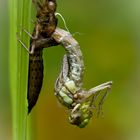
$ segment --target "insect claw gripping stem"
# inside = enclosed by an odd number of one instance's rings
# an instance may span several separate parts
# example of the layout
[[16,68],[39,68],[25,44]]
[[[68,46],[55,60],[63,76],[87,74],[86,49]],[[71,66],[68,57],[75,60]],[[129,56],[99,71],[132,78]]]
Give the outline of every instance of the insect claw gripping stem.
[[33,35],[29,33],[26,29],[21,26],[20,27],[22,30],[23,31],[32,39],[36,39],[36,38],[32,36]]
[[24,44],[20,38],[19,37],[17,32],[16,35],[18,41],[25,49],[30,55],[31,53],[28,49],[26,45]]
[[22,29],[30,38],[35,40],[36,38],[31,35],[26,29],[22,28]]
[[[57,79],[55,86],[55,94],[59,101],[70,110],[69,117],[69,122],[74,125],[76,125],[81,128],[85,127],[88,123],[93,114],[93,110],[96,109],[96,103],[98,106],[98,115],[100,112],[101,108],[109,89],[110,89],[112,85],[112,81],[104,83],[89,90],[83,90],[82,86],[83,84],[84,64],[82,54],[80,47],[78,43],[69,32],[66,31],[59,28],[56,28],[56,29],[52,36],[55,40],[55,41],[59,43],[63,46],[66,51],[66,55],[64,55],[63,62],[63,66],[59,76]],[[101,95],[101,91],[105,91],[103,90],[107,90],[103,95],[102,97]],[[101,96],[101,99],[99,99],[99,104],[98,101],[99,96]]]

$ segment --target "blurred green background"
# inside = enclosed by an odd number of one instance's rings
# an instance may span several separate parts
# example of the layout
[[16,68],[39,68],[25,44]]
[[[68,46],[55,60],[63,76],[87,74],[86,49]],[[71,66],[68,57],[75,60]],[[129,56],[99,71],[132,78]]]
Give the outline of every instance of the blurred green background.
[[[41,94],[37,103],[29,117],[33,122],[32,130],[34,135],[32,140],[86,140],[119,140],[140,140],[140,63],[140,7],[139,9],[140,1],[138,0],[75,0],[57,0],[58,6],[57,12],[60,12],[64,17],[71,33],[78,32],[83,33],[83,35],[74,35],[80,45],[83,53],[86,70],[85,69],[84,86],[87,89],[107,81],[111,80],[114,82],[112,90],[104,104],[103,111],[104,109],[104,118],[93,118],[87,127],[83,129],[78,128],[69,124],[68,121],[67,110],[58,103],[56,98],[54,95],[54,83],[60,71],[61,65],[61,61],[65,52],[61,46],[51,48],[44,50],[44,58],[45,76]],[[9,24],[8,5],[8,1],[0,0],[0,140],[12,140],[11,104],[10,99],[9,76],[10,69],[8,60],[9,55],[8,54]],[[59,17],[59,26],[64,28],[62,21]]]

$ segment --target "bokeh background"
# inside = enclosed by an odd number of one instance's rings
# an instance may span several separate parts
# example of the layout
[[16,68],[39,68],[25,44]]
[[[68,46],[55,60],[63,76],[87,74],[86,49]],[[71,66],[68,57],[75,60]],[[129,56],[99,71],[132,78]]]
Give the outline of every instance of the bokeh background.
[[[33,122],[32,129],[34,133],[33,140],[86,140],[130,140],[140,140],[140,63],[140,7],[140,0],[82,0],[57,0],[58,8],[57,12],[60,12],[64,17],[71,33],[79,32],[83,34],[81,35],[76,34],[75,37],[80,45],[83,53],[86,70],[85,69],[84,86],[88,89],[107,81],[112,80],[114,83],[110,93],[104,104],[104,118],[93,118],[87,127],[83,129],[78,128],[69,124],[68,121],[67,110],[58,103],[56,98],[54,95],[54,83],[60,71],[61,65],[61,61],[65,52],[61,46],[51,48],[44,50],[45,78],[40,96],[36,106],[33,110],[29,117]],[[12,140],[12,122],[9,82],[9,73],[10,69],[8,59],[9,20],[8,9],[8,1],[0,0],[0,140]],[[59,17],[59,26],[65,28],[61,19]]]

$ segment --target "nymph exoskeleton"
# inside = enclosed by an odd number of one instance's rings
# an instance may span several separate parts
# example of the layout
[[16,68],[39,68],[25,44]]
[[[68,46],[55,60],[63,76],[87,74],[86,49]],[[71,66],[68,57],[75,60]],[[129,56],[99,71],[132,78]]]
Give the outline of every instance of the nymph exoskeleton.
[[39,3],[39,1],[37,0],[33,0],[37,7],[37,19],[35,27],[33,32],[32,35],[29,33],[24,29],[23,29],[30,37],[30,49],[28,50],[26,46],[19,38],[18,40],[22,45],[29,53],[29,61],[28,80],[28,89],[27,93],[28,105],[28,112],[29,114],[33,107],[36,103],[42,86],[43,80],[43,57],[42,59],[43,48],[46,48],[52,46],[57,45],[57,44],[51,36],[55,29],[57,25],[57,20],[55,16],[56,7],[56,3],[55,0],[45,0],[44,3]]
[[[63,64],[61,72],[55,84],[55,94],[60,102],[69,109],[70,109],[69,120],[70,123],[76,125],[81,128],[86,126],[88,123],[93,114],[93,110],[95,109],[95,105],[94,104],[96,100],[97,96],[101,95],[100,94],[100,91],[105,90],[107,90],[106,91],[101,98],[98,104],[98,107],[101,108],[104,100],[107,94],[109,89],[111,88],[112,82],[112,81],[102,84],[89,90],[84,90],[82,87],[83,83],[82,82],[84,70],[84,66],[83,57],[78,42],[74,39],[70,33],[59,28],[56,28],[55,32],[52,35],[56,42],[61,44],[65,49],[66,50],[66,54],[63,59]],[[101,109],[97,110],[100,111],[100,110]]]

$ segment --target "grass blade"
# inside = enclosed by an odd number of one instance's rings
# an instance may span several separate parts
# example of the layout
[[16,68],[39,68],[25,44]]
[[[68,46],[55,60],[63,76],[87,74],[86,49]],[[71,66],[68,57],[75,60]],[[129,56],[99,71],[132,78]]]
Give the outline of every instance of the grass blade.
[[18,43],[17,42],[16,33],[18,33],[22,41],[29,46],[29,38],[26,34],[21,32],[22,28],[22,27],[28,30],[30,27],[30,21],[31,1],[27,0],[13,0],[11,1],[9,0],[9,4],[10,24],[10,31],[9,52],[10,78],[10,85],[11,97],[12,107],[13,127],[13,140],[25,140],[26,138],[26,131],[27,125],[26,127],[27,121],[27,87],[28,67],[28,55],[27,53],[22,46]]

